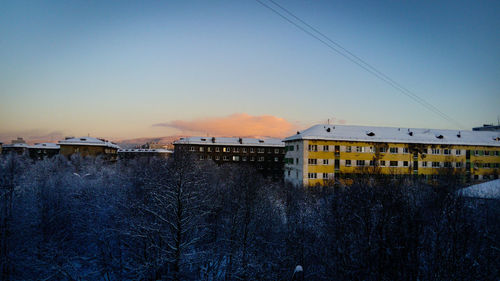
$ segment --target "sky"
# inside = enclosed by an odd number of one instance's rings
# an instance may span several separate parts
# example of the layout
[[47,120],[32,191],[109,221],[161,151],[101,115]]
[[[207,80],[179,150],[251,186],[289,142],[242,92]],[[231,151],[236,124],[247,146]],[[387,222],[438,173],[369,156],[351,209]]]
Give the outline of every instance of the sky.
[[[262,136],[283,137],[318,123],[406,127],[456,129],[464,130],[487,123],[496,123],[500,110],[500,1],[316,1],[308,0],[294,1],[274,0],[291,12],[453,119],[449,122],[330,49],[254,0],[172,1],[4,1],[0,2],[0,141],[8,142],[15,137],[46,139],[55,141],[66,136],[91,136],[118,139],[175,135]],[[260,0],[270,6],[276,8],[269,0]]]

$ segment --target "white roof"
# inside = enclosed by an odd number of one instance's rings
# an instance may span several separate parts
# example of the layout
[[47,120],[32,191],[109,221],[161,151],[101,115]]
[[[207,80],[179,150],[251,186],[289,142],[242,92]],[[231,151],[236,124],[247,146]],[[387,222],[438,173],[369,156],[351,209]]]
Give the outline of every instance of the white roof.
[[120,149],[119,148],[118,153],[124,153],[128,152],[133,153],[138,153],[142,152],[149,153],[173,153],[173,151],[166,149]]
[[59,141],[59,145],[77,145],[98,146],[104,146],[117,149],[121,148],[117,145],[109,141],[101,139],[90,137],[82,137],[80,138],[71,138],[64,140]]
[[500,199],[500,179],[498,179],[471,186],[462,189],[458,191],[459,194],[465,197],[479,198],[490,199]]
[[174,144],[191,144],[214,145],[220,145],[243,146],[263,146],[270,147],[268,146],[279,147],[284,147],[284,143],[281,139],[273,138],[260,139],[252,138],[241,138],[219,137],[189,137],[183,138],[174,142]]
[[500,132],[476,131],[468,131],[436,129],[407,128],[385,127],[358,126],[334,125],[319,124],[311,127],[295,135],[285,138],[284,141],[303,140],[329,140],[352,141],[375,142],[412,143],[437,144],[454,145],[472,145],[493,146],[500,147]]
[[37,143],[34,145],[30,146],[30,148],[48,149],[58,149],[61,147],[58,144],[54,143]]
[[14,143],[12,144],[6,144],[1,146],[4,148],[17,148],[15,147],[22,148],[28,148],[29,146],[28,144],[24,143]]

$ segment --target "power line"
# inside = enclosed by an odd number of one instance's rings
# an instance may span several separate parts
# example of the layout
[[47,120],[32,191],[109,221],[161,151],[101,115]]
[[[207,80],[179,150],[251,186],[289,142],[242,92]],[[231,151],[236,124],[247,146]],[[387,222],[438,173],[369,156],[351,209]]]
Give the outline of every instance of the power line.
[[371,74],[378,78],[419,104],[451,123],[452,123],[460,128],[465,128],[461,124],[425,100],[401,85],[385,74],[348,50],[341,45],[330,38],[279,4],[272,0],[267,0],[303,25],[300,25],[282,13],[260,0],[255,0],[259,3],[307,34],[322,43],[330,49],[339,54]]

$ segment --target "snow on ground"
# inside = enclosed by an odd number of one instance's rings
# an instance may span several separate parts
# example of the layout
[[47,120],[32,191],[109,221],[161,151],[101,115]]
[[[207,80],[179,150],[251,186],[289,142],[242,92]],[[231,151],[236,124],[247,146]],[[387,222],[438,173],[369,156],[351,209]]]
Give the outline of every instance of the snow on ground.
[[476,198],[493,199],[500,199],[500,179],[498,179],[474,185],[462,189],[458,191],[461,196],[468,197]]

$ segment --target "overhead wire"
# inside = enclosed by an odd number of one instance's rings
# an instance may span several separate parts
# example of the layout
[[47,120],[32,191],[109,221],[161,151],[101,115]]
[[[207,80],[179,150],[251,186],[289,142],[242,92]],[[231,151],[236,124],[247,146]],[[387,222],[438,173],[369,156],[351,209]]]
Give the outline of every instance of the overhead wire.
[[377,69],[344,47],[327,36],[323,33],[306,22],[281,5],[272,0],[266,0],[268,1],[283,11],[297,21],[303,25],[299,24],[269,5],[260,0],[255,0],[260,4],[273,12],[294,26],[320,42],[329,48],[363,69],[377,78],[383,81],[406,96],[434,113],[449,122],[452,123],[460,128],[464,128],[464,126],[440,110],[436,107],[395,81],[387,75]]

